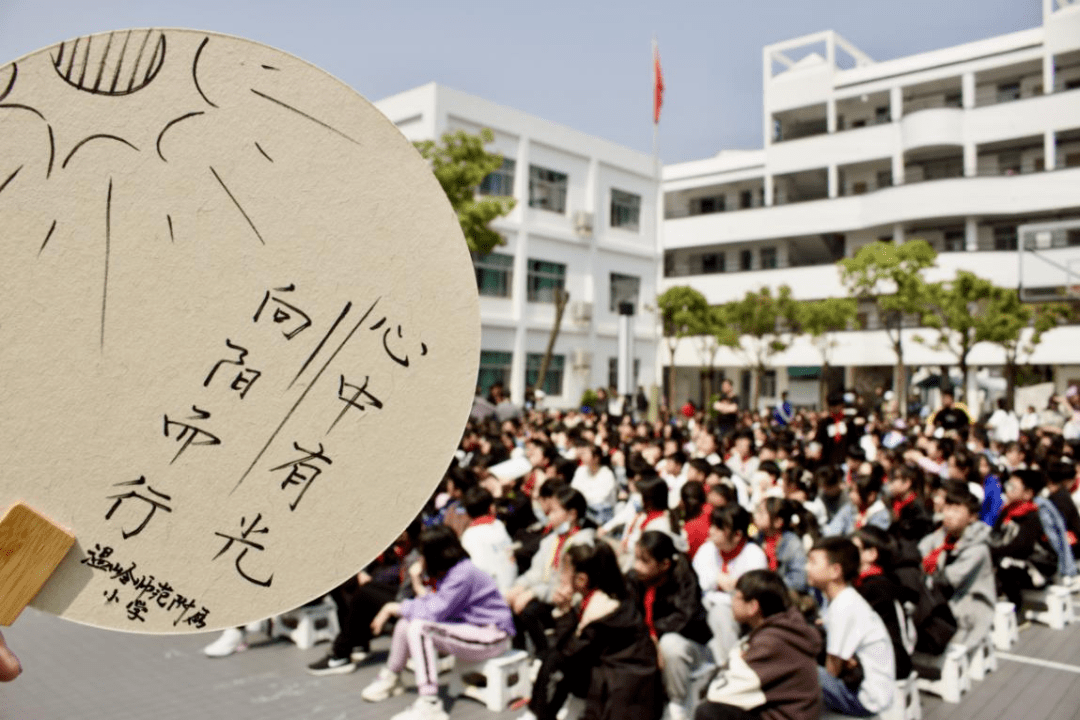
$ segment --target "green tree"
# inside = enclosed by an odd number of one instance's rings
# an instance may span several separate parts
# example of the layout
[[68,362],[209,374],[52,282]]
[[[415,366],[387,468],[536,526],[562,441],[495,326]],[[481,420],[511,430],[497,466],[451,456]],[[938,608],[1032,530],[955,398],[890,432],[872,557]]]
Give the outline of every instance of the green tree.
[[508,197],[478,196],[478,188],[483,179],[502,166],[503,159],[501,155],[488,152],[484,146],[494,140],[492,130],[484,129],[478,136],[461,130],[443,135],[439,143],[430,140],[413,143],[421,155],[430,162],[434,173],[457,215],[470,251],[484,255],[505,242],[498,233],[488,227],[491,221],[510,212],[515,205],[515,199]]
[[827,407],[827,397],[829,390],[827,382],[831,353],[837,342],[829,335],[858,325],[857,318],[858,302],[853,298],[827,298],[822,300],[801,302],[795,305],[795,320],[797,331],[810,336],[811,340],[820,353],[822,360],[822,368],[819,395],[819,407],[823,409]]
[[933,342],[917,334],[914,339],[935,349],[946,351],[955,357],[962,374],[963,388],[967,391],[969,376],[968,357],[973,346],[979,342],[978,325],[987,318],[986,305],[995,287],[992,282],[965,270],[958,270],[953,281],[926,284],[927,302],[923,316],[923,324],[938,331],[937,335]]
[[775,355],[789,347],[796,325],[796,303],[792,300],[790,286],[780,285],[775,297],[767,286],[756,292],[747,292],[743,299],[720,305],[723,333],[716,338],[722,344],[729,345],[746,360],[754,376],[752,407],[757,410],[763,375]]
[[[1028,360],[1046,332],[1073,317],[1074,313],[1068,306],[1060,303],[1046,303],[1032,306],[1021,301],[1016,289],[993,287],[985,304],[986,311],[976,320],[976,336],[978,340],[998,345],[1005,351],[1006,401],[1009,407],[1013,409],[1018,366]],[[1030,333],[1024,333],[1028,327],[1032,327]]]
[[680,339],[692,335],[695,327],[700,325],[700,318],[708,304],[704,296],[698,291],[687,286],[673,286],[657,297],[657,301],[663,333],[670,355],[670,363],[668,373],[669,391],[668,395],[669,411],[674,412],[676,407],[675,400],[675,353]]
[[898,397],[901,414],[906,415],[907,388],[903,353],[902,330],[904,314],[921,314],[927,300],[926,286],[922,276],[924,270],[935,265],[936,253],[926,240],[916,239],[897,245],[890,242],[878,241],[862,247],[853,256],[838,261],[842,281],[851,295],[859,299],[869,299],[875,302],[896,356],[896,365],[894,371],[894,391]]
[[731,341],[726,341],[723,310],[719,307],[707,305],[694,315],[689,329],[689,334],[693,335],[701,362],[701,372],[703,383],[704,404],[708,413],[710,400],[713,393],[712,380],[714,372],[716,355],[722,345],[731,345]]

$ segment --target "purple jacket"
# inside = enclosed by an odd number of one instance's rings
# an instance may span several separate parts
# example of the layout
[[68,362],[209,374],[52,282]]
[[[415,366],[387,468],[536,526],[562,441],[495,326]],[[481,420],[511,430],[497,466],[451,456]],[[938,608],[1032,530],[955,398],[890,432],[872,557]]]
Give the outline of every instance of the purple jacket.
[[423,597],[402,601],[401,614],[403,618],[447,623],[452,622],[466,623],[477,626],[493,625],[511,636],[515,634],[511,611],[491,576],[478,569],[469,558],[464,558],[454,565],[437,585],[437,590]]

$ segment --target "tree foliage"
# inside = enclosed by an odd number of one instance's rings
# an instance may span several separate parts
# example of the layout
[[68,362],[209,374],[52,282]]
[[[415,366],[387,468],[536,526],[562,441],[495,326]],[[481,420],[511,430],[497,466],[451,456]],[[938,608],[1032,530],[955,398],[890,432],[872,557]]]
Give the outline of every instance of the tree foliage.
[[885,322],[885,328],[897,359],[894,375],[894,389],[900,399],[901,413],[906,410],[906,386],[903,356],[903,315],[908,314],[921,314],[929,298],[922,272],[936,263],[936,253],[926,240],[914,239],[901,244],[878,241],[862,247],[851,257],[838,260],[842,281],[853,297],[873,300]]
[[484,178],[501,167],[503,160],[501,155],[488,152],[484,145],[493,141],[494,136],[490,129],[484,129],[478,136],[461,130],[443,135],[439,143],[430,140],[413,143],[421,155],[430,162],[433,171],[457,215],[470,251],[485,254],[504,242],[500,235],[488,227],[491,221],[510,212],[516,204],[512,197],[477,196],[477,190]]
[[990,317],[986,311],[987,303],[996,289],[992,282],[965,270],[958,270],[953,280],[925,285],[927,301],[923,317],[923,325],[938,330],[937,336],[932,342],[920,336],[915,337],[916,341],[924,343],[937,350],[947,351],[956,358],[963,376],[963,385],[967,388],[969,371],[967,358],[974,345],[980,341],[979,328],[987,322]]
[[671,411],[675,409],[675,354],[679,340],[693,334],[697,328],[701,327],[702,318],[708,307],[707,301],[703,294],[696,290],[687,286],[673,286],[657,297],[657,302],[663,334],[667,343],[670,354],[668,400]]
[[796,304],[792,298],[789,285],[780,285],[775,296],[767,286],[756,292],[747,292],[743,299],[730,302],[720,306],[721,326],[717,338],[719,343],[730,346],[746,359],[755,376],[753,406],[757,407],[759,401],[762,376],[776,354],[787,349],[797,325]]
[[830,298],[796,303],[794,318],[797,332],[804,333],[809,336],[821,355],[822,361],[822,369],[819,393],[819,407],[825,407],[828,393],[827,381],[831,352],[837,341],[830,334],[858,326],[858,300],[849,298]]

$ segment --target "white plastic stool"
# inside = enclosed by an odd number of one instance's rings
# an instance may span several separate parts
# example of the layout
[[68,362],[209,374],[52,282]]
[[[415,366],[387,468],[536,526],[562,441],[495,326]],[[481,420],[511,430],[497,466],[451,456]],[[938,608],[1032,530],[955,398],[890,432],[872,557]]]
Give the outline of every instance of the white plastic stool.
[[[941,670],[937,680],[920,677],[918,681],[919,690],[939,696],[943,701],[951,703],[959,703],[962,693],[970,689],[971,678],[970,678],[967,652],[963,645],[949,645],[944,655],[937,658],[929,658],[930,664]],[[917,654],[913,659],[919,667],[925,665],[926,656],[922,656],[923,662],[919,662]]]
[[[1070,590],[1066,587],[1058,585],[1051,585],[1041,590],[1025,590],[1022,594],[1025,606],[1025,617],[1058,630],[1064,629],[1066,625],[1075,622]],[[1039,609],[1045,607],[1045,610]]]
[[986,675],[997,669],[997,664],[995,644],[990,635],[986,635],[969,653],[969,663],[971,680],[980,681],[985,679]]
[[[333,640],[339,632],[336,607],[330,599],[325,597],[322,603],[295,609],[273,619],[271,623],[271,637],[287,637],[300,649],[309,649],[319,642]],[[295,622],[295,627],[288,626]]]
[[997,602],[995,606],[995,612],[992,631],[993,643],[996,649],[1002,651],[1008,651],[1019,639],[1018,627],[1015,604],[1008,602]]
[[918,674],[913,671],[908,678],[896,681],[892,703],[888,708],[879,714],[881,720],[922,720],[921,701],[918,688]]
[[[525,651],[512,649],[498,657],[477,663],[466,663],[458,659],[455,663],[454,672],[449,689],[451,697],[464,696],[472,698],[484,704],[489,710],[500,712],[506,709],[512,700],[520,698],[528,698],[531,693],[531,685],[529,677],[529,656]],[[470,674],[479,674],[485,678],[485,687],[466,684],[463,678]]]

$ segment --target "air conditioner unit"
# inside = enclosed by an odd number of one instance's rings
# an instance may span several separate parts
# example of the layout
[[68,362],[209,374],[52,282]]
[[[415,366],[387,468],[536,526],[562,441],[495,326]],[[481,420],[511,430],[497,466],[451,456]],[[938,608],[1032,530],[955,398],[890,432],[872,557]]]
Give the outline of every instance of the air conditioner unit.
[[586,238],[591,237],[593,232],[593,213],[585,211],[576,211],[574,214],[574,226],[575,232],[579,237]]
[[583,349],[578,348],[573,351],[572,358],[573,369],[587,370],[591,368],[592,360],[592,353]]
[[571,304],[571,315],[574,322],[581,323],[586,323],[591,322],[593,306],[591,302],[583,301],[576,301]]

